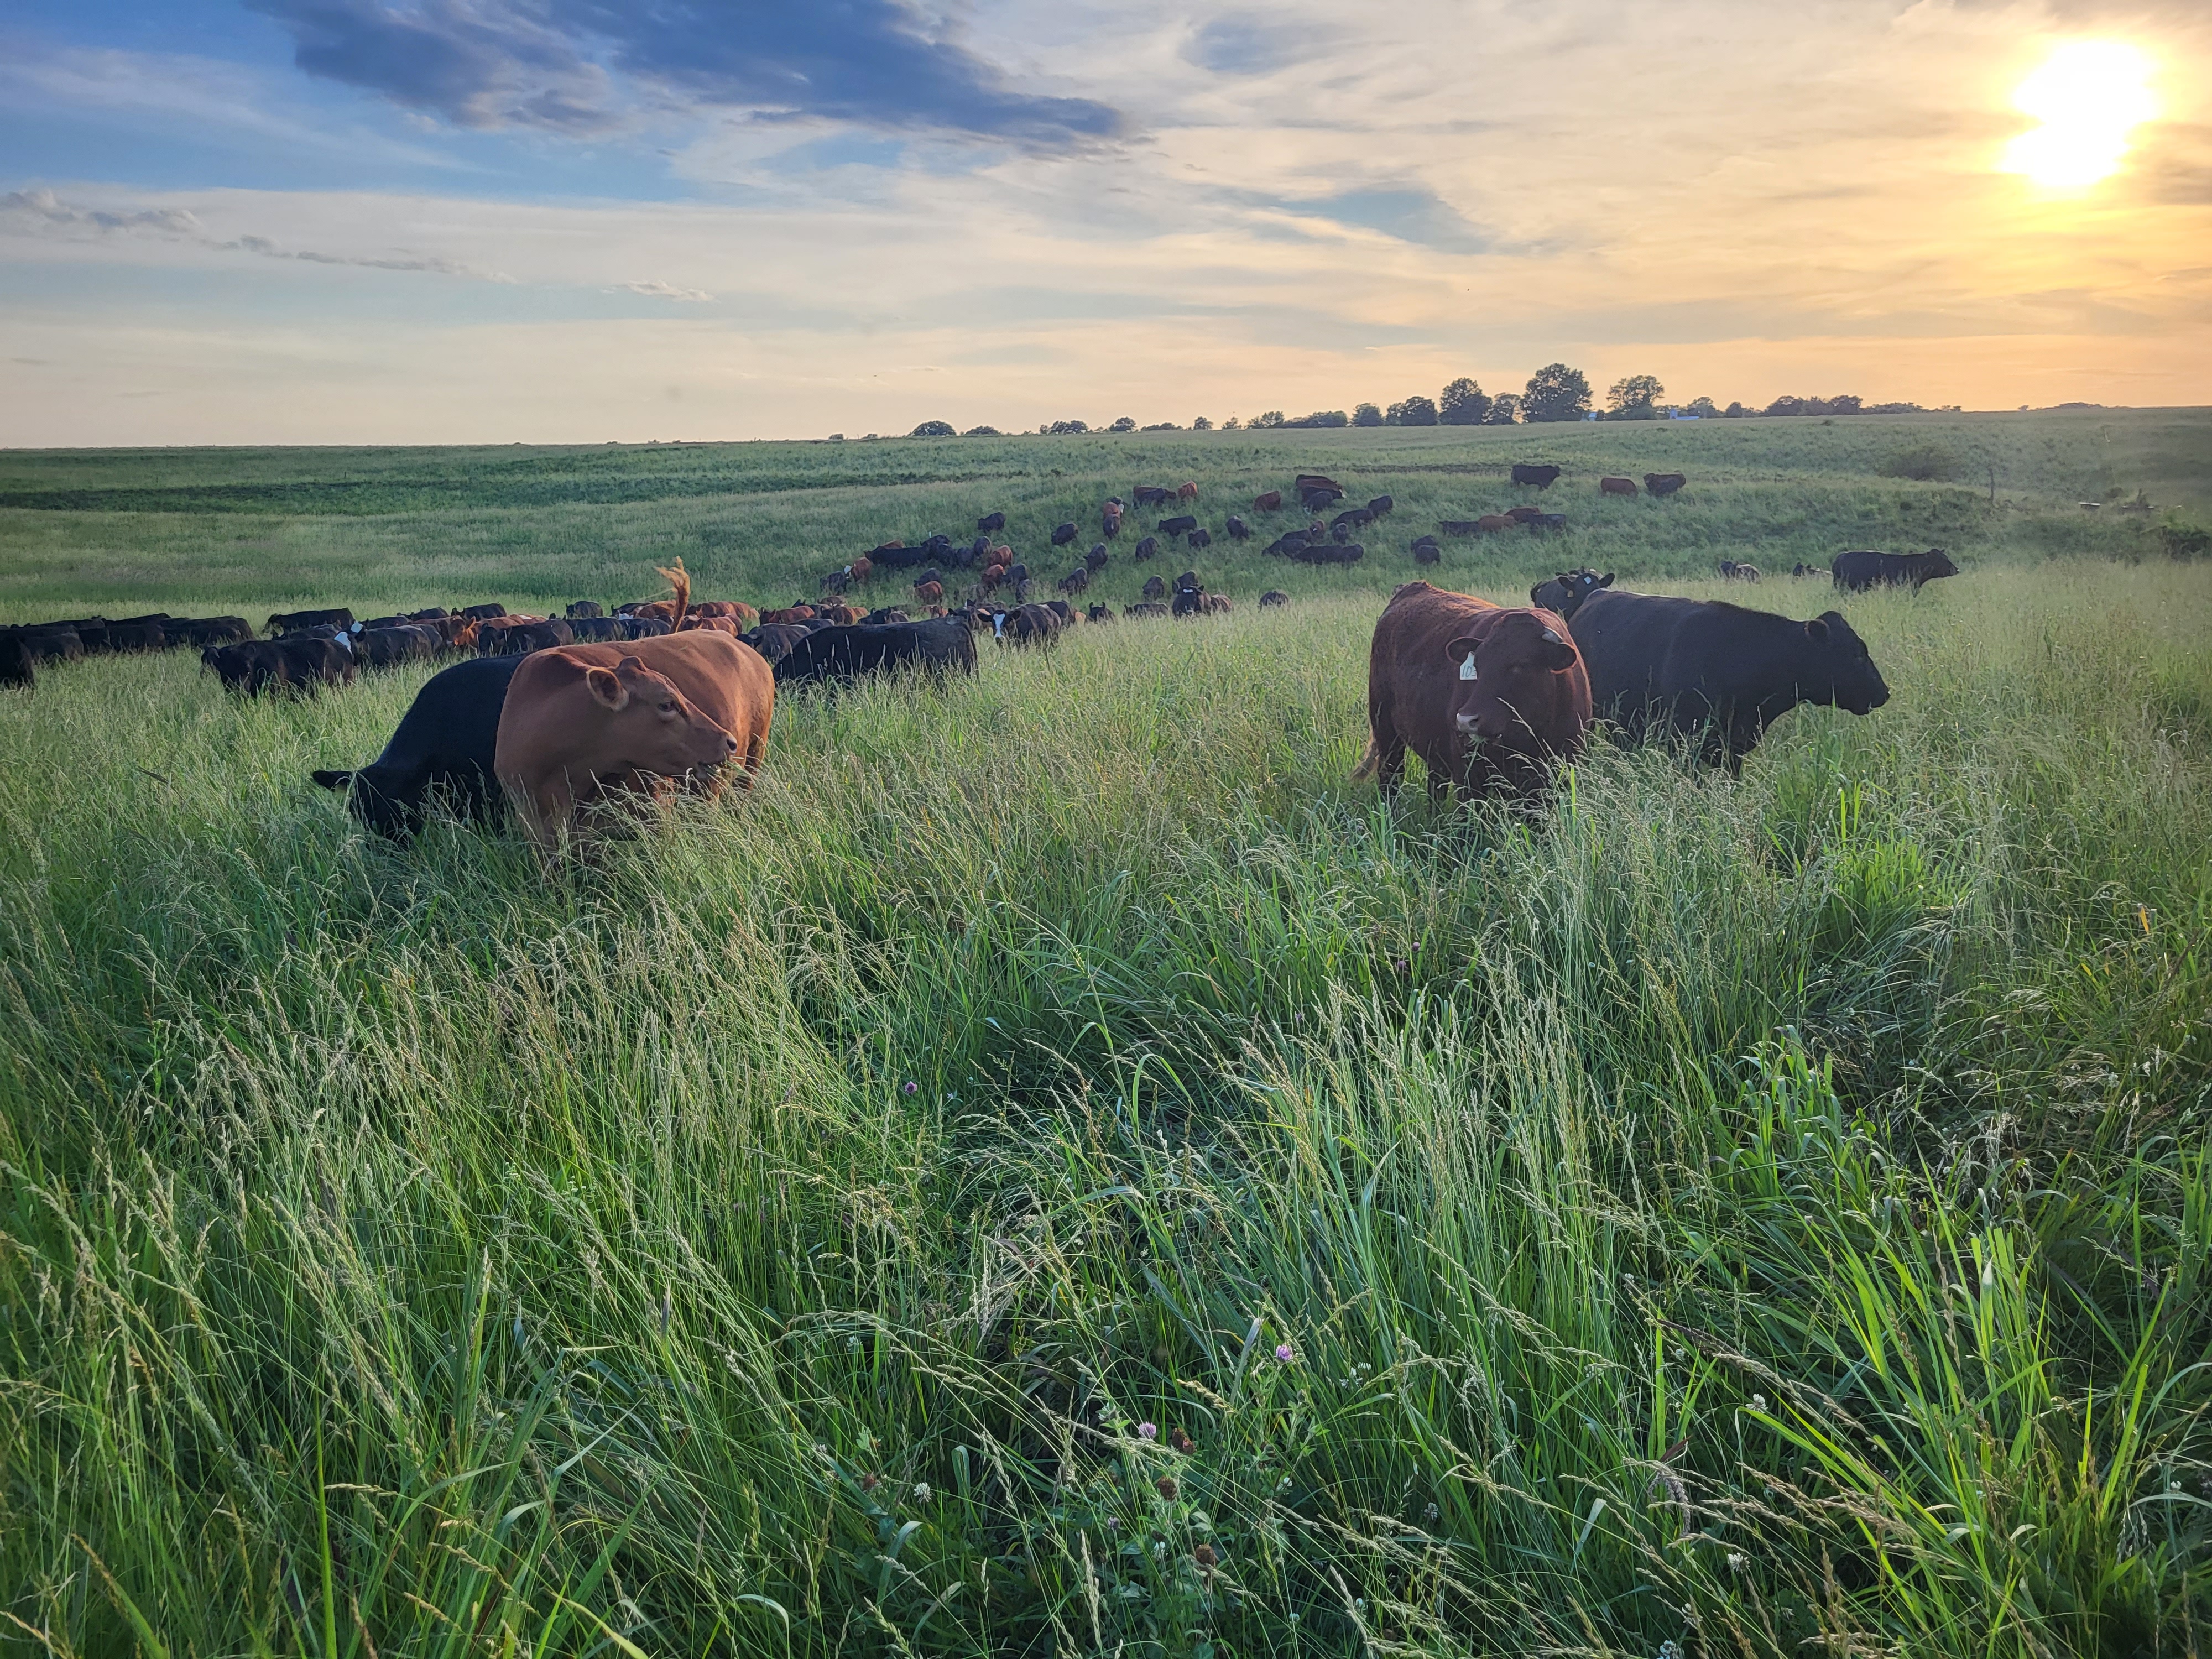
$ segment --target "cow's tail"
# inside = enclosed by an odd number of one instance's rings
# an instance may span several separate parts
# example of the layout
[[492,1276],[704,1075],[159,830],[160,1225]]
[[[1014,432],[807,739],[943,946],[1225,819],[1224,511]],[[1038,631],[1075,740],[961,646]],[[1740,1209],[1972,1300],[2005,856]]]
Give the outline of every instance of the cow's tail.
[[1355,782],[1364,781],[1376,775],[1381,763],[1381,750],[1374,736],[1370,733],[1366,750],[1352,775],[1352,781]]
[[690,580],[679,556],[672,568],[656,568],[657,573],[671,583],[674,611],[673,622],[680,623],[689,613],[690,592]]

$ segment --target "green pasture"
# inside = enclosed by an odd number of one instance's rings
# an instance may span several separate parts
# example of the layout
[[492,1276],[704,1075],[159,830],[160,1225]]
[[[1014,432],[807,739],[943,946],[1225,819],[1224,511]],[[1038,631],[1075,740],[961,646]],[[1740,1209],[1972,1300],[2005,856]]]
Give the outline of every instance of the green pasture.
[[[439,823],[404,848],[366,837],[305,774],[373,755],[426,673],[393,673],[313,701],[231,702],[185,653],[64,665],[0,703],[0,1653],[67,1655],[1032,1655],[2182,1656],[2204,1650],[2212,1588],[2212,563],[2168,558],[2159,526],[2203,520],[2212,418],[2096,411],[2066,416],[556,451],[0,456],[0,604],[9,616],[650,595],[650,566],[681,554],[707,592],[777,599],[872,542],[1010,512],[1018,546],[1132,483],[1198,481],[1207,519],[1304,466],[1401,503],[1361,568],[1310,571],[1218,547],[1189,562],[1239,601],[1231,617],[1080,629],[1050,653],[985,651],[975,678],[786,697],[751,794],[678,805],[549,874],[515,833]],[[1771,578],[1747,599],[1799,616],[1840,606],[1895,694],[1869,717],[1796,710],[1733,780],[1601,738],[1541,806],[1389,805],[1347,780],[1363,744],[1366,639],[1415,529],[1510,501],[1507,462],[1565,463],[1564,538],[1450,544],[1440,580],[1504,598],[1559,562],[1711,597],[1720,556],[1782,568],[1851,545],[1951,547],[1964,573],[1913,598]],[[1928,435],[2003,452],[1998,483],[1891,479],[1881,466]],[[1595,476],[1681,467],[1681,499],[1600,501]],[[2079,507],[2143,489],[2150,515]]]

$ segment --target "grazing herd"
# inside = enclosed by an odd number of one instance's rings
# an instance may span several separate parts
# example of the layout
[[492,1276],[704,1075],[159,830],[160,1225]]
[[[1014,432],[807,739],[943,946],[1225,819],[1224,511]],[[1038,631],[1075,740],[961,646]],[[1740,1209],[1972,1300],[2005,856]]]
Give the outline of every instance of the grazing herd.
[[[496,603],[360,619],[343,607],[274,614],[259,639],[243,617],[85,619],[0,629],[0,685],[35,686],[39,665],[100,653],[198,647],[204,668],[241,697],[350,685],[362,673],[458,657],[425,682],[380,755],[363,766],[311,775],[379,835],[405,840],[434,801],[477,820],[511,805],[529,836],[551,858],[611,799],[685,791],[713,796],[732,775],[748,783],[763,762],[779,688],[842,684],[902,668],[936,678],[975,672],[979,635],[1010,648],[1051,647],[1069,628],[1118,621],[1109,605],[1073,605],[1112,562],[1111,546],[1138,508],[1162,510],[1128,553],[1145,562],[1176,538],[1194,551],[1212,545],[1194,484],[1141,486],[1099,507],[1099,539],[1053,585],[1062,598],[1037,599],[1030,569],[1005,540],[1006,514],[984,514],[973,540],[884,541],[822,579],[822,597],[765,611],[735,600],[696,602],[679,560],[666,598],[615,606],[576,600],[562,617],[511,614]],[[1507,607],[1415,580],[1397,588],[1376,623],[1370,651],[1369,743],[1357,774],[1395,790],[1409,750],[1425,763],[1431,789],[1534,796],[1603,719],[1631,743],[1663,736],[1735,772],[1776,719],[1802,702],[1869,714],[1891,695],[1864,643],[1837,611],[1803,623],[1730,604],[1632,592],[1594,569],[1577,567],[1534,585],[1528,607]],[[1326,475],[1304,474],[1251,500],[1255,516],[1295,505],[1305,520],[1262,550],[1295,562],[1349,565],[1364,558],[1362,536],[1395,510],[1388,495],[1331,514],[1348,492]],[[1942,549],[1911,555],[1851,550],[1791,574],[1828,576],[1839,591],[1910,587],[1958,573]],[[1233,603],[1188,568],[1172,580],[1152,574],[1120,618],[1191,617],[1231,612]],[[1523,505],[1469,520],[1446,520],[1410,544],[1416,565],[1439,563],[1443,537],[1563,529],[1565,515]],[[890,571],[910,572],[911,603],[864,611],[844,597]],[[1552,465],[1515,465],[1516,486],[1548,490],[1563,474]],[[1685,488],[1678,473],[1644,475],[1644,490],[1662,498]],[[1256,534],[1247,517],[1226,514],[1220,533],[1240,544]],[[1049,546],[1073,548],[1083,538],[1074,520],[1052,528]],[[1723,560],[1723,579],[1758,582],[1757,566]],[[1634,496],[1632,479],[1601,477],[1602,495]],[[1288,594],[1269,589],[1261,608],[1286,605]]]

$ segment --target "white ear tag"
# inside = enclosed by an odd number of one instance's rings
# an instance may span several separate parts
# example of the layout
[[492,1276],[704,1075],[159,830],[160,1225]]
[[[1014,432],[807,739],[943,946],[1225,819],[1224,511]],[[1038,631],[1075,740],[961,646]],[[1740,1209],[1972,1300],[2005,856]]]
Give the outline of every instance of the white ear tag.
[[1460,669],[1459,678],[1463,681],[1474,681],[1478,678],[1475,655],[1471,653]]

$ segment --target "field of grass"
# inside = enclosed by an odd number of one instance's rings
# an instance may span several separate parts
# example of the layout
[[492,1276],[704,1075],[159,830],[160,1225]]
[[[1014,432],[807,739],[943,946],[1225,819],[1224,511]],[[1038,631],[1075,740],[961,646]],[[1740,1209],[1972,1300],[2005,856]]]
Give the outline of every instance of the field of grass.
[[[1946,442],[2011,444],[1997,492],[1879,476],[1922,421],[641,450],[0,457],[0,605],[8,615],[650,594],[650,563],[682,553],[709,592],[772,599],[870,542],[1006,508],[1026,534],[1133,482],[1198,479],[1211,512],[1306,465],[1401,500],[1389,544],[1354,572],[1315,572],[1217,550],[1199,568],[1241,602],[1231,618],[1079,630],[1050,654],[986,653],[974,681],[787,698],[750,798],[693,804],[548,876],[517,835],[440,823],[404,849],[366,838],[304,775],[373,754],[423,673],[299,703],[228,702],[186,653],[69,665],[0,702],[0,1653],[78,1655],[759,1654],[2118,1656],[2203,1652],[2212,1598],[2212,565],[2168,561],[2134,521],[2073,505],[2138,487],[2201,518],[2212,416],[2105,415],[1950,422]],[[1960,578],[1842,602],[1895,693],[1870,717],[1796,710],[1733,781],[1601,740],[1541,808],[1389,806],[1347,779],[1362,744],[1367,634],[1425,520],[1508,501],[1503,465],[1539,453],[1571,462],[1564,541],[1453,544],[1441,580],[1499,595],[1586,556],[1635,585],[1715,595],[1714,556],[1787,565],[1849,545],[1950,545]],[[1680,501],[1597,501],[1589,473],[1691,471]],[[1838,602],[1784,580],[1755,598],[1803,616]]]

